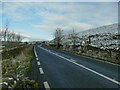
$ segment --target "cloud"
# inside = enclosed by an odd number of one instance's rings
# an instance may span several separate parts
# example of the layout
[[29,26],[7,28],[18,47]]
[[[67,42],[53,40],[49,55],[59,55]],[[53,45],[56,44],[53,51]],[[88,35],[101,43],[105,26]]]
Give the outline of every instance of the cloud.
[[68,16],[66,15],[68,14],[56,14],[58,13],[54,14],[56,13],[45,12],[41,12],[39,13],[40,17],[42,17],[44,21],[40,24],[34,25],[32,26],[39,30],[44,30],[40,32],[46,33],[49,32],[49,33],[55,31],[57,27],[58,28],[59,27],[68,32],[73,28],[74,28],[78,31],[89,29],[91,26],[91,25],[79,22],[74,20],[75,19]]
[[[45,39],[49,37],[43,36],[39,37],[35,37],[31,34],[33,33],[30,33],[24,30],[22,31],[18,29],[15,30],[13,30],[16,34],[20,34],[23,38],[24,39],[26,40],[26,39],[30,41],[39,40],[47,40],[49,39]],[[23,40],[23,41],[24,41],[25,40]]]
[[85,1],[81,0],[2,0],[2,2],[119,2],[119,0],[83,0]]
[[[107,20],[108,18],[109,22],[113,19],[113,16],[117,21],[117,4],[115,3],[5,3],[4,8],[3,10],[5,15],[6,15],[14,20],[20,21],[25,20],[34,19],[35,17],[35,16],[43,18],[44,22],[49,21],[59,21],[59,23],[63,23],[63,19],[65,23],[65,21],[71,21],[69,20],[74,19],[74,21],[78,21],[79,20],[81,22],[83,20],[89,21],[90,24],[90,21],[96,21],[100,19],[104,19]],[[102,22],[103,24],[105,23],[103,22]],[[111,12],[113,13],[108,13]],[[54,20],[53,18],[54,16]]]
[[8,18],[15,22],[16,21],[24,21],[22,20],[26,21],[24,20],[30,20],[32,17],[31,12],[33,11],[29,10],[32,8],[30,8],[32,4],[33,3],[28,3],[22,2],[24,3],[17,2],[13,3],[7,2],[5,3],[3,3],[3,9],[2,7],[3,13],[3,18]]
[[[82,3],[64,2],[59,3],[55,2],[48,2],[44,3],[40,2],[38,3],[4,3],[4,6],[3,10],[4,12],[4,16],[8,17],[9,18],[15,22],[14,25],[18,26],[18,28],[22,27],[23,28],[26,30],[30,30],[31,34],[30,36],[32,37],[46,39],[51,39],[53,36],[53,32],[54,32],[56,28],[60,27],[61,28],[67,33],[74,28],[75,29],[79,32],[80,31],[87,30],[87,29],[96,27],[108,24],[116,23],[118,19],[117,3],[103,3],[105,2],[100,3],[94,2],[90,3],[86,2],[87,3],[81,2]],[[33,36],[31,31],[32,31],[36,32],[36,35]],[[38,31],[40,34],[39,36],[37,33]]]
[[[40,30],[44,30],[44,32],[49,32],[54,30],[58,27],[60,27],[65,30],[68,31],[72,29],[72,28],[76,28],[77,31],[87,30],[87,29],[91,28],[108,24],[111,24],[117,21],[117,11],[114,6],[117,4],[113,3],[107,3],[109,4],[101,3],[52,3],[44,3],[42,4],[46,10],[44,12],[44,10],[37,13],[39,16],[43,18],[43,20],[42,24],[34,25],[34,27],[36,27]],[[108,12],[112,12],[112,14],[110,13]],[[53,11],[50,11],[51,10]]]

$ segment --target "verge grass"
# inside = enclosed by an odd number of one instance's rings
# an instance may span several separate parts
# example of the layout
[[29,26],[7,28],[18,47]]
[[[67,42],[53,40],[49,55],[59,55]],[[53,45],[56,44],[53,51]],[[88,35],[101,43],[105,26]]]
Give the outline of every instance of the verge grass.
[[[27,88],[26,89],[30,88],[34,88],[38,87],[38,85],[36,81],[28,79],[30,78],[28,77],[27,76],[27,75],[31,69],[31,65],[34,53],[33,55],[33,46],[27,46],[25,49],[18,53],[18,55],[11,58],[2,60],[2,82],[0,82],[0,87],[1,85],[3,89],[6,88],[25,88],[23,89]],[[18,52],[13,52],[16,53]]]

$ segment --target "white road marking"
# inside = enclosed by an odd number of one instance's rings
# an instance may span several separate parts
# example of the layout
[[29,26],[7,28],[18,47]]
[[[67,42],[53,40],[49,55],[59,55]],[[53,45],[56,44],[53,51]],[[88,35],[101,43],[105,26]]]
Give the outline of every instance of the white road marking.
[[[117,64],[110,62],[102,60],[100,60],[96,58],[94,58],[94,60],[96,60],[100,62],[106,63],[117,66],[120,66],[119,64]],[[89,59],[93,59],[92,57],[81,56]],[[78,56],[80,55],[75,54]]]
[[44,86],[46,90],[50,90],[50,87],[47,81],[45,81],[44,84]]
[[73,59],[69,59],[73,62],[77,62],[77,61]]
[[37,57],[36,60],[39,60]]
[[44,73],[42,68],[39,68],[40,73],[43,74],[44,74]]
[[40,65],[40,62],[38,60],[37,64]]
[[[104,61],[97,59],[93,59],[95,60],[106,63],[117,66],[120,66],[119,64],[111,63],[113,62]],[[51,50],[44,49],[45,48],[39,47],[47,51],[51,53]],[[93,58],[89,57],[81,56],[83,57],[92,59]],[[75,54],[78,56],[80,55]]]
[[117,84],[120,85],[120,82],[117,81],[111,78],[100,73],[91,69],[84,66],[80,64],[73,62],[75,64],[83,68],[96,74],[104,78]]
[[[91,72],[104,78],[116,84],[120,85],[120,82],[109,77],[98,72],[89,68],[85,66],[70,60],[64,57],[59,55],[52,52],[49,52],[55,55],[68,61],[72,63],[85,69]],[[49,51],[45,49],[46,48],[40,47],[42,49],[46,51]]]
[[34,50],[35,56],[37,59],[37,54],[34,46]]

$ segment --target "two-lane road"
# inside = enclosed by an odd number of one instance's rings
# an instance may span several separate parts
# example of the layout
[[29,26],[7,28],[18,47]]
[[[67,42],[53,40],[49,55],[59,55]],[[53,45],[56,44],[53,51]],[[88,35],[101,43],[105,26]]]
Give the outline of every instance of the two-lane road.
[[119,88],[120,84],[119,79],[119,70],[120,66],[102,62],[100,61],[94,60],[87,58],[75,55],[74,55],[60,51],[59,51],[55,49],[51,49],[46,47],[36,46],[34,49],[36,57],[36,64],[39,65],[35,67],[38,68],[39,74],[40,74],[38,78],[41,78],[38,80],[42,80],[39,82],[43,83],[44,87],[47,88]]

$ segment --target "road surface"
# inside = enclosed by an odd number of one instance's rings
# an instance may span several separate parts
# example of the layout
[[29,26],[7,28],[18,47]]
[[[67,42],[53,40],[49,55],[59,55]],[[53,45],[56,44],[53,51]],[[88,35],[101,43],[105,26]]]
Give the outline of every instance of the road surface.
[[120,78],[118,77],[119,75],[119,70],[120,66],[112,64],[99,61],[85,57],[75,55],[54,49],[49,48],[40,46],[36,46],[34,49],[35,54],[34,67],[34,77],[37,78],[38,81],[41,86],[41,87],[50,88],[119,88],[120,86]]

